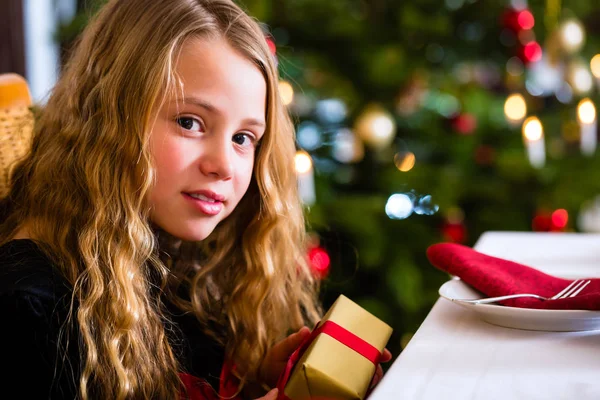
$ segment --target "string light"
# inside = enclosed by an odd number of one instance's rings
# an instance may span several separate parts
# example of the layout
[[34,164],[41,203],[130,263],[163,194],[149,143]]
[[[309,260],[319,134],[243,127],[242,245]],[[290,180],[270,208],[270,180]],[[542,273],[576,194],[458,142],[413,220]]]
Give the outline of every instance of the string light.
[[504,106],[504,112],[507,119],[512,122],[520,122],[526,116],[527,112],[527,108],[526,103],[524,97],[520,94],[511,94],[506,100]]
[[586,97],[586,99],[581,100],[578,106],[577,110],[577,114],[579,119],[582,123],[589,124],[593,123],[596,118],[596,110],[594,105],[590,99]]
[[399,171],[404,172],[408,172],[414,167],[416,159],[415,155],[411,152],[401,152],[395,154],[394,159],[394,163]]
[[545,152],[545,143],[543,139],[543,128],[540,121],[537,117],[534,116],[527,118],[523,124],[522,133],[527,154],[530,164],[535,168],[540,168],[544,166],[546,157]]
[[593,83],[593,79],[591,74],[587,68],[583,65],[575,65],[571,73],[571,79],[573,87],[577,93],[584,93],[588,92],[592,89]]
[[597,54],[591,59],[590,64],[590,68],[592,73],[596,78],[600,78],[600,54]]
[[385,211],[390,219],[404,219],[408,217],[412,214],[414,205],[413,204],[413,199],[406,194],[402,193],[396,193],[389,197],[385,207]]
[[306,173],[312,169],[312,161],[310,155],[304,151],[298,151],[295,156],[295,167],[296,171],[298,174],[302,174]]
[[291,84],[285,80],[281,80],[279,83],[279,91],[282,101],[286,106],[292,103],[294,96],[294,90]]
[[583,44],[585,39],[585,35],[584,30],[582,26],[578,21],[574,20],[570,20],[565,22],[561,29],[560,33],[564,48],[570,52],[574,52],[580,49]]
[[523,135],[526,140],[531,141],[536,141],[541,139],[543,135],[543,128],[540,121],[537,117],[533,116],[525,121],[523,125]]

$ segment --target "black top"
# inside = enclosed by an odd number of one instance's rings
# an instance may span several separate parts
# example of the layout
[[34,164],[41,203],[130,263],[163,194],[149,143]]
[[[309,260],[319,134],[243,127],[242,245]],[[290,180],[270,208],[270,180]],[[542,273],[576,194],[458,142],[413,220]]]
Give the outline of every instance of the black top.
[[[17,398],[38,399],[72,399],[76,397],[80,373],[80,359],[78,330],[74,329],[67,335],[59,335],[69,312],[72,290],[70,286],[36,244],[30,240],[14,240],[0,247],[0,314],[2,318],[0,329],[0,363],[3,371],[0,375],[2,393],[14,393]],[[217,391],[225,350],[204,334],[194,316],[173,312],[169,315],[175,329],[166,329],[174,349],[185,372],[207,380]]]

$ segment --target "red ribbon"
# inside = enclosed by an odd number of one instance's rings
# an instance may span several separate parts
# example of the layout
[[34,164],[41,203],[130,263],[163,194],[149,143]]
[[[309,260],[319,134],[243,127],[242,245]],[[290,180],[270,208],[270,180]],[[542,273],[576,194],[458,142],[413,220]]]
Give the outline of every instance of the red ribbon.
[[312,331],[310,336],[305,339],[300,346],[289,358],[285,369],[278,381],[277,388],[279,389],[278,400],[290,400],[284,393],[284,389],[290,377],[292,371],[297,362],[319,334],[326,334],[348,347],[376,365],[382,355],[379,350],[364,340],[336,323],[332,321],[326,321],[320,324]]

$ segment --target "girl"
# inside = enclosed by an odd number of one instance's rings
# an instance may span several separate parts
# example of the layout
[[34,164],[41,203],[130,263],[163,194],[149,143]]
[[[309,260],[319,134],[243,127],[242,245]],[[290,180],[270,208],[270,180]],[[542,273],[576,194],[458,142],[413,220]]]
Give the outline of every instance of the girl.
[[[288,356],[308,334],[308,329],[321,315],[316,299],[317,285],[304,260],[305,231],[293,167],[294,145],[293,128],[278,96],[278,74],[259,26],[230,0],[111,0],[88,26],[37,122],[30,153],[14,169],[10,194],[2,200],[0,214],[0,310],[4,319],[0,335],[0,353],[9,373],[3,376],[3,390],[22,394],[25,398],[143,398],[178,399],[193,389],[188,383],[212,384],[202,388],[203,396],[246,394],[258,395],[258,385],[274,386]],[[234,390],[226,390],[233,380]]]

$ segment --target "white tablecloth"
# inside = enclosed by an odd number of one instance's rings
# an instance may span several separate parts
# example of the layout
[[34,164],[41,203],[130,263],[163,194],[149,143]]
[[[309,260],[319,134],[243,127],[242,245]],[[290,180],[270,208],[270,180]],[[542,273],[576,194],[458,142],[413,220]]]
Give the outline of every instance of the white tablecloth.
[[[432,400],[485,400],[490,399],[563,400],[600,400],[600,331],[586,332],[548,332],[517,330],[495,326],[480,320],[476,314],[440,297],[408,345],[393,363],[369,400],[407,399]],[[484,253],[529,265],[551,274],[600,277],[600,234],[497,232],[486,232],[476,243],[475,248]]]

